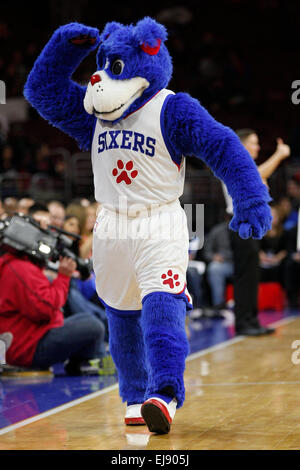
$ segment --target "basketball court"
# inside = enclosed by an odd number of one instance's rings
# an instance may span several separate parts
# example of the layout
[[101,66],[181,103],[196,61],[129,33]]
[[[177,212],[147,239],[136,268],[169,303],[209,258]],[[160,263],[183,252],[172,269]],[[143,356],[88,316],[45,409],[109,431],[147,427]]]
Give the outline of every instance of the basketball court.
[[124,406],[121,402],[115,377],[67,377],[58,371],[54,378],[4,378],[0,380],[1,393],[0,424],[0,450],[7,450],[177,450],[235,450],[252,449],[285,450],[300,449],[300,410],[297,399],[300,382],[297,360],[296,350],[292,348],[293,341],[300,339],[300,320],[298,311],[286,312],[266,312],[260,315],[261,323],[277,326],[275,335],[252,338],[234,335],[233,319],[230,315],[224,319],[205,319],[194,321],[189,326],[191,353],[187,360],[185,376],[186,390],[186,401],[183,408],[177,411],[170,433],[166,435],[157,435],[149,433],[145,426],[131,427],[123,425]]

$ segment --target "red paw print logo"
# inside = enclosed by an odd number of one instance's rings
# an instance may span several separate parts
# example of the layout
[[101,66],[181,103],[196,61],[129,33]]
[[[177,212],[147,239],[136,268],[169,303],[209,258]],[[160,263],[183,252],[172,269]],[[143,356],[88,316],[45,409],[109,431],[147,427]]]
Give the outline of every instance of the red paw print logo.
[[163,274],[161,275],[161,279],[163,279],[163,284],[166,285],[167,283],[172,290],[176,285],[176,287],[180,285],[180,281],[178,281],[179,277],[179,275],[177,274],[173,274],[172,269],[168,270],[167,274]]
[[133,162],[131,161],[127,162],[125,166],[125,168],[122,160],[118,160],[117,163],[117,168],[114,168],[112,172],[113,176],[117,176],[116,180],[117,184],[121,183],[123,181],[128,185],[132,183],[132,179],[134,179],[138,174],[138,170],[133,170],[132,172],[133,166]]

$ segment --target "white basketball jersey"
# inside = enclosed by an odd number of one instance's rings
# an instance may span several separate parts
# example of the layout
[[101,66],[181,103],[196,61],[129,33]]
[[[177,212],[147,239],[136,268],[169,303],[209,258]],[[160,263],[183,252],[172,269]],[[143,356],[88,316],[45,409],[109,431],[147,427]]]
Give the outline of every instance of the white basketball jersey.
[[122,212],[120,205],[120,199],[126,198],[126,203],[129,207],[137,204],[149,208],[153,205],[162,205],[178,199],[183,193],[185,170],[185,158],[181,158],[180,165],[173,161],[164,138],[164,128],[161,113],[163,105],[167,96],[174,93],[166,88],[160,91],[139,109],[120,121],[116,124],[104,123],[97,119],[92,146],[92,163],[94,176],[95,198],[103,207]]

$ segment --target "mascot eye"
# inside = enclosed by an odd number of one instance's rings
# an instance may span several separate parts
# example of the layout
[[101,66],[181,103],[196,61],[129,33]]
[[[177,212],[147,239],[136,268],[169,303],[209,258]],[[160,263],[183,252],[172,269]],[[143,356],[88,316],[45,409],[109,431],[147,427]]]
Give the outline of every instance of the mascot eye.
[[123,61],[119,59],[118,59],[114,61],[111,67],[111,70],[114,75],[120,75],[123,71],[125,65]]

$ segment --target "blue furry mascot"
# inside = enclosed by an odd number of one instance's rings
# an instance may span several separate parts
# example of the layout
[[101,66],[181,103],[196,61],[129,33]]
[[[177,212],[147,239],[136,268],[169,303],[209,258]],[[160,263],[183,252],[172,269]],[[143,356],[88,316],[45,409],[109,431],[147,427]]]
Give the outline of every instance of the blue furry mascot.
[[[232,130],[215,121],[199,102],[186,93],[174,93],[166,88],[172,75],[172,61],[165,44],[167,33],[163,26],[147,16],[135,25],[126,26],[115,22],[108,23],[100,36],[97,29],[76,23],[65,25],[56,30],[36,61],[25,86],[24,95],[42,117],[75,139],[82,150],[91,150],[96,200],[102,205],[94,230],[93,258],[98,294],[106,307],[110,334],[110,350],[118,371],[120,395],[127,403],[125,421],[127,425],[146,424],[150,431],[163,434],[169,432],[176,409],[182,407],[185,397],[184,379],[185,359],[188,353],[188,343],[185,330],[186,309],[191,307],[189,295],[186,289],[186,272],[188,261],[188,235],[186,219],[178,199],[184,190],[185,155],[193,155],[202,159],[225,184],[233,200],[234,214],[229,227],[243,238],[261,238],[271,227],[270,198],[252,159]],[[97,46],[97,68],[86,88],[72,81],[71,76],[83,59]]]

